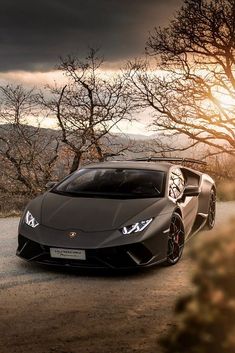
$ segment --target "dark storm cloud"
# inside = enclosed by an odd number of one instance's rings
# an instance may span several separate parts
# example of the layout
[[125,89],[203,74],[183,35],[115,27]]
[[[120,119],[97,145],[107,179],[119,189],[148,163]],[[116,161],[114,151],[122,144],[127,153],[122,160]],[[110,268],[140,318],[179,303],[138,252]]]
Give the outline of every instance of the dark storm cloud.
[[146,39],[149,31],[156,25],[166,25],[169,19],[182,2],[181,0],[171,0],[162,2],[161,0],[42,0],[38,1],[28,0],[0,0],[1,9],[0,14],[0,71],[15,70],[19,69],[26,70],[46,70],[54,67],[58,61],[58,57],[77,52],[84,54],[88,46],[100,47],[108,61],[116,61],[143,54]]

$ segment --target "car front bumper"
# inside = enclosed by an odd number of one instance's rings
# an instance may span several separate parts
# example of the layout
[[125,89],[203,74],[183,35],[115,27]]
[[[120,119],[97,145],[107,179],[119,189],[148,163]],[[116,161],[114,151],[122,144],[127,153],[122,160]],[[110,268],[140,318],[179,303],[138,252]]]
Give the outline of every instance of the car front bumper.
[[18,243],[19,243],[16,255],[27,261],[34,262],[42,264],[58,266],[81,268],[124,269],[140,267],[148,267],[157,263],[164,261],[160,253],[153,254],[144,243],[137,243],[120,246],[100,248],[96,249],[83,249],[86,253],[86,260],[79,260],[59,258],[52,258],[50,254],[50,246],[41,244],[19,234]]

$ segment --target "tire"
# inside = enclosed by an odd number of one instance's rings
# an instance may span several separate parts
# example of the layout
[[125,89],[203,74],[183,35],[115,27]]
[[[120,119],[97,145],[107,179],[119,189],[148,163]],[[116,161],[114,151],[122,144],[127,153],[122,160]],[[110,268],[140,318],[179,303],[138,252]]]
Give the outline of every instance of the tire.
[[180,259],[182,255],[184,247],[185,241],[185,235],[183,222],[181,216],[177,213],[174,212],[171,219],[170,230],[168,236],[168,245],[167,258],[165,262],[164,263],[165,265],[170,266],[175,265]]
[[214,228],[215,223],[216,207],[216,193],[214,189],[211,189],[210,193],[209,204],[208,215],[207,220],[205,225],[205,229],[210,230],[213,228]]

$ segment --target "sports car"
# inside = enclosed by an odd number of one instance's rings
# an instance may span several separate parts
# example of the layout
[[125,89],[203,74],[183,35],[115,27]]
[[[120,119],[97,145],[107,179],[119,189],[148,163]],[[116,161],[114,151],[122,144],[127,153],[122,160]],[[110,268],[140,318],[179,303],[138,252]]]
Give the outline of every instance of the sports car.
[[216,200],[216,187],[212,178],[207,174],[189,167],[196,163],[205,164],[197,160],[177,158],[141,158],[136,160],[126,161],[114,161],[88,165],[81,168],[57,183],[51,182],[47,185],[48,189],[44,194],[37,197],[28,204],[21,218],[19,227],[17,255],[22,259],[48,265],[80,267],[124,269],[136,267],[145,267],[160,263],[168,265],[175,265],[181,257],[185,243],[193,235],[203,228],[212,229],[215,222]]

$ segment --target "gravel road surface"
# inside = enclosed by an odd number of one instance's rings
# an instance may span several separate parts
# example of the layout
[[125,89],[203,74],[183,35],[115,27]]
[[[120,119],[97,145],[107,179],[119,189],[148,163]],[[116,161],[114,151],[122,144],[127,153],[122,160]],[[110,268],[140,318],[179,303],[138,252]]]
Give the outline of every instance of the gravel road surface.
[[[173,310],[176,297],[190,290],[190,279],[194,266],[189,256],[190,247],[197,242],[203,241],[204,237],[210,237],[210,232],[201,233],[194,237],[187,245],[182,260],[174,267],[156,267],[136,273],[117,273],[77,270],[57,270],[26,263],[16,257],[18,218],[6,218],[0,220],[0,353],[91,353],[148,353],[160,353],[158,339],[175,321]],[[235,202],[220,202],[218,206],[216,228],[235,214]]]

